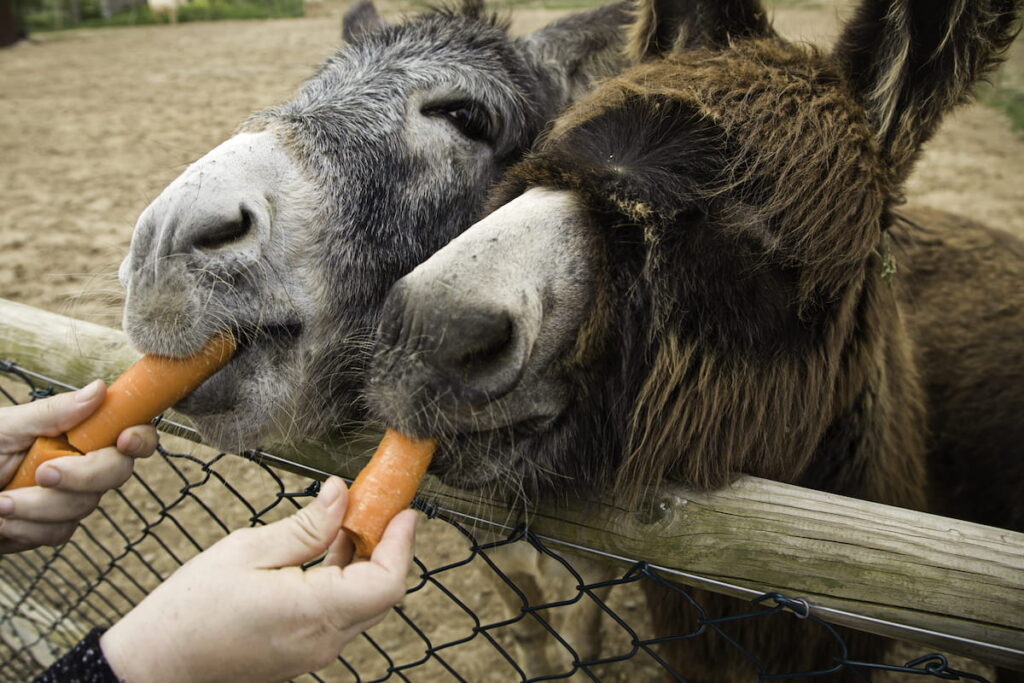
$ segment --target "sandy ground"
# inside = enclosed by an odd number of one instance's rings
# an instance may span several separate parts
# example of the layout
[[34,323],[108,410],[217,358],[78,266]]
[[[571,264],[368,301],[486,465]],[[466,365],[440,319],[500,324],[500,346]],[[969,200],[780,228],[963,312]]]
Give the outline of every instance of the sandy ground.
[[[239,122],[253,110],[283,101],[340,42],[340,6],[310,4],[314,17],[290,20],[215,23],[66,32],[0,52],[0,250],[5,255],[0,277],[0,296],[78,317],[117,326],[122,295],[114,277],[138,214],[184,167],[230,135]],[[960,212],[1024,235],[1024,142],[1010,131],[1006,117],[999,111],[975,105],[957,111],[928,146],[908,189],[908,199]],[[783,8],[775,11],[775,22],[783,34],[810,40],[829,40],[848,2],[815,9]],[[525,9],[515,14],[514,30],[523,31],[545,24],[560,12]]]
[[[122,298],[115,274],[138,214],[185,166],[231,135],[236,125],[253,110],[283,101],[340,42],[340,5],[309,2],[310,17],[296,20],[237,22],[67,32],[46,36],[0,53],[0,296],[116,327]],[[950,118],[927,148],[908,187],[908,199],[964,213],[1024,236],[1024,144],[1001,112],[973,104]],[[788,7],[775,10],[776,25],[784,35],[820,42],[829,40],[849,3],[829,1],[810,8]],[[433,587],[406,606],[410,615],[438,643],[473,629],[468,617],[438,611],[453,602]],[[445,653],[467,680],[509,680],[511,671],[492,646]],[[433,567],[465,556],[465,544],[445,523],[433,522],[421,534],[421,552]],[[468,569],[449,574],[444,580],[479,611],[498,619],[504,610],[492,586],[481,584]],[[409,661],[423,646],[401,621],[391,617],[377,633],[383,643]],[[238,462],[219,465],[255,498],[267,494],[269,485]],[[514,30],[520,33],[542,25],[563,12],[529,8],[515,13]],[[606,680],[647,680],[654,670],[636,663],[603,673]],[[637,592],[626,590],[615,597],[616,608],[642,624]],[[199,509],[190,513],[188,502],[178,512],[211,540],[219,534]],[[411,680],[440,681],[452,678],[436,660],[409,676]],[[364,644],[351,656],[372,671],[381,658]],[[352,679],[342,668],[324,675],[330,680]],[[149,475],[157,480],[180,475],[159,473],[155,463]],[[607,638],[628,646],[627,637],[617,632]],[[510,647],[511,636],[505,632],[497,640]]]

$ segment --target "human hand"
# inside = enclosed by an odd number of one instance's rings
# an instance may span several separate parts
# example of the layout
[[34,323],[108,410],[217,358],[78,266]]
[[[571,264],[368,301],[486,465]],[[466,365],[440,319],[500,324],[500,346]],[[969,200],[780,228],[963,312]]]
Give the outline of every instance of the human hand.
[[[184,681],[195,683],[244,680],[253,683],[280,681],[327,666],[353,637],[377,623],[404,595],[413,550],[416,513],[406,509],[391,521],[370,561],[353,561],[353,545],[340,527],[349,496],[342,480],[332,476],[325,482],[316,500],[290,517],[266,526],[237,530],[185,564],[101,637],[101,649],[114,672],[124,683]],[[327,552],[324,562],[304,571],[299,566]]]
[[[101,449],[83,456],[70,456],[54,459],[40,466],[36,473],[36,485],[0,493],[0,554],[22,551],[42,545],[58,545],[68,540],[81,520],[96,508],[103,493],[124,483],[131,476],[135,458],[148,457],[154,450],[158,439],[153,426],[141,425],[124,430],[118,437],[117,447]],[[105,394],[105,384],[97,380],[82,389],[25,404],[0,408],[0,490],[12,479],[26,452],[37,436],[58,436],[83,421],[99,407]]]

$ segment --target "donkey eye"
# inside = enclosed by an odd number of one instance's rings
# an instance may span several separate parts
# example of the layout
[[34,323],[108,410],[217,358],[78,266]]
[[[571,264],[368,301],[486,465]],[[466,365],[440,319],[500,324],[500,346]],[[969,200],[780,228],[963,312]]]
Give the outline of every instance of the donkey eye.
[[422,113],[427,116],[443,117],[449,121],[466,137],[472,140],[494,144],[494,135],[491,120],[485,108],[479,103],[464,101],[432,106],[423,109]]

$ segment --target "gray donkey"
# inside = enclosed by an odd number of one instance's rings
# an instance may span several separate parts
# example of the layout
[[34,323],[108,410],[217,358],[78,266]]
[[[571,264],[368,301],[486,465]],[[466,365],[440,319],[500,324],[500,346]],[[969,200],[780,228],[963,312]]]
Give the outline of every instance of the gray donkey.
[[628,21],[626,3],[575,14],[522,38],[512,39],[501,22],[483,12],[482,0],[465,0],[460,8],[435,10],[393,26],[383,22],[369,2],[361,2],[346,14],[343,33],[347,42],[310,77],[293,100],[252,115],[233,137],[190,166],[141,215],[119,277],[127,289],[124,327],[134,345],[146,353],[189,355],[218,328],[232,329],[241,345],[232,363],[177,407],[195,422],[209,444],[232,450],[261,446],[290,437],[319,438],[363,416],[358,396],[371,333],[389,285],[478,219],[488,187],[506,167],[518,159],[550,120],[603,77],[622,69],[622,25]]
[[[146,352],[180,356],[194,351],[215,329],[230,328],[242,343],[233,361],[176,408],[190,417],[208,443],[233,451],[298,438],[317,438],[340,433],[364,415],[359,396],[371,338],[382,302],[391,284],[479,218],[488,189],[506,167],[518,160],[550,120],[603,79],[624,67],[622,26],[628,22],[628,2],[575,14],[524,37],[511,39],[503,25],[482,11],[482,0],[465,0],[461,8],[435,10],[397,25],[385,25],[368,0],[351,7],[343,20],[346,45],[320,67],[292,101],[252,115],[236,135],[190,166],[141,215],[120,274],[127,291],[124,326],[135,347]],[[535,603],[542,603],[543,582],[534,581],[544,559],[516,543],[503,562]],[[547,672],[546,631],[529,620],[516,635],[532,672]],[[573,640],[596,649],[595,612],[591,609],[569,623],[583,632]]]

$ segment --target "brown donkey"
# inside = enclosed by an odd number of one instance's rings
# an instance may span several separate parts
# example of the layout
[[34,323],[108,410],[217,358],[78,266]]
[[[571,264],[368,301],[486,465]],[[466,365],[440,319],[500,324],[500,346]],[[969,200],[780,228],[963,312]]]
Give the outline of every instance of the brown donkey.
[[[917,154],[947,111],[966,99],[1012,39],[1021,0],[863,0],[831,54],[778,39],[754,0],[652,0],[640,6],[629,41],[637,66],[606,83],[561,118],[533,153],[511,171],[495,195],[493,212],[399,282],[387,297],[369,392],[371,403],[386,422],[409,433],[442,437],[436,471],[453,484],[592,495],[615,481],[636,501],[667,478],[711,489],[745,473],[909,508],[929,509],[1014,528],[1024,528],[1024,244],[1008,235],[939,213],[894,211]],[[749,621],[728,626],[729,636],[761,657],[762,674],[827,669],[838,652],[831,637]],[[721,637],[711,634],[667,647],[669,661],[690,680],[733,680],[756,673]],[[695,629],[693,609],[668,590],[651,584],[648,602],[664,634]],[[850,657],[870,661],[882,658],[882,641],[849,632]],[[699,599],[715,617],[734,609],[737,603],[703,593]]]

